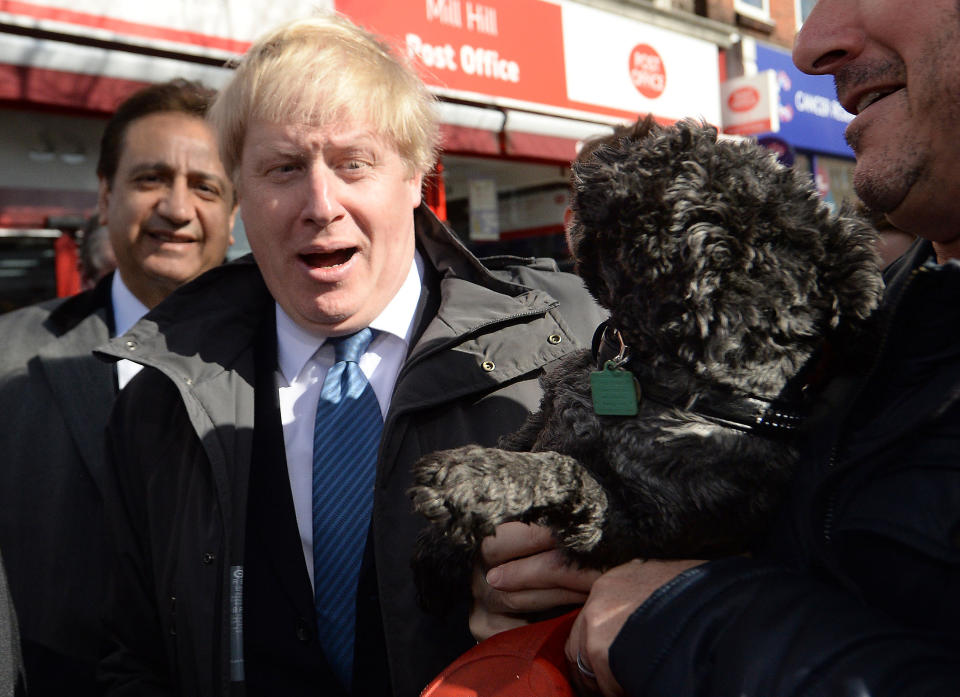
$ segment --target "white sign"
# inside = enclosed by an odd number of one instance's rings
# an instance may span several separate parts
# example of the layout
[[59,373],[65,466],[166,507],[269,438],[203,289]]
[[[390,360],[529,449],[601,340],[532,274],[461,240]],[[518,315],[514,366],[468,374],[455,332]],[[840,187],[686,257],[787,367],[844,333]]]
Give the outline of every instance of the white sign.
[[569,188],[567,184],[559,184],[555,187],[515,193],[505,198],[499,210],[500,226],[504,232],[539,230],[550,228],[560,228],[563,224],[565,211],[569,203]]
[[476,178],[468,180],[469,232],[470,240],[498,240],[500,235],[496,182],[495,178]]
[[562,7],[567,96],[572,100],[640,114],[652,113],[661,118],[701,118],[714,125],[720,125],[718,47],[713,43],[575,3],[565,3]]
[[779,105],[779,88],[775,70],[766,70],[753,75],[729,79],[721,85],[721,91],[723,122],[723,133],[735,135],[752,135],[762,133],[776,132],[780,130]]
[[0,3],[0,22],[63,34],[101,39],[168,50],[179,53],[229,58],[243,53],[252,41],[266,31],[292,18],[309,16],[319,9],[332,9],[332,0],[275,0],[255,3],[244,0],[166,0],[162,2],[132,2],[128,0],[34,0],[29,3]]

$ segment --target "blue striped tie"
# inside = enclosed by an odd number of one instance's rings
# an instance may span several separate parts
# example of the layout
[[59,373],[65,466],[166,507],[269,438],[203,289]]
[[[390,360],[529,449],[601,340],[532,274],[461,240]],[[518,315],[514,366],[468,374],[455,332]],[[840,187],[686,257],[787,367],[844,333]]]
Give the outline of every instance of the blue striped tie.
[[328,339],[335,347],[336,361],[325,377],[317,410],[314,432],[313,490],[313,541],[315,604],[318,624],[318,636],[328,662],[345,687],[350,688],[352,677],[357,585],[371,513],[377,453],[383,424],[377,398],[357,363],[373,339],[373,331],[366,328],[352,335]]

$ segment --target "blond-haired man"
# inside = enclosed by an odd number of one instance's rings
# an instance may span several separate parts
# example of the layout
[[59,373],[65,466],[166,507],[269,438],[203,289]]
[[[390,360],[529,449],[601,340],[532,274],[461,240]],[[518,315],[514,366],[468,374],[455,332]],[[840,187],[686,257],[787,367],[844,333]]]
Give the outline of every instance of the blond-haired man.
[[[540,400],[536,377],[552,361],[587,344],[602,316],[577,280],[547,263],[510,260],[485,267],[421,203],[421,181],[434,165],[438,130],[430,97],[418,78],[376,39],[340,16],[326,14],[284,25],[255,43],[211,110],[227,171],[235,183],[253,256],[193,283],[108,350],[115,358],[129,358],[146,366],[116,407],[110,429],[114,464],[112,497],[121,562],[112,607],[113,650],[102,665],[115,693],[247,694],[414,695],[472,640],[467,628],[468,588],[459,611],[440,618],[418,610],[408,561],[421,521],[412,515],[407,497],[411,464],[426,452],[470,442],[491,443],[518,424]],[[348,423],[331,427],[330,404],[351,401],[358,403]],[[329,383],[349,374],[358,387],[338,402],[327,393]],[[340,347],[364,335],[370,343],[343,362]]]

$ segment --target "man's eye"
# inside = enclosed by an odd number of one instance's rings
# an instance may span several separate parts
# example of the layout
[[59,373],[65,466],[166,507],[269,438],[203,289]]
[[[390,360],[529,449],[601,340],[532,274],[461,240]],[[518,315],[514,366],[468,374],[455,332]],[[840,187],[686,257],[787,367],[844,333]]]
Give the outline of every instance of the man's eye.
[[202,194],[212,197],[219,197],[221,194],[220,190],[215,185],[203,183],[199,183],[195,185],[195,189]]
[[351,174],[356,174],[363,170],[369,169],[371,166],[371,162],[365,159],[346,159],[340,163],[339,168],[342,170]]
[[297,170],[298,166],[294,163],[284,163],[282,164],[273,166],[268,169],[268,174],[281,175],[289,174]]

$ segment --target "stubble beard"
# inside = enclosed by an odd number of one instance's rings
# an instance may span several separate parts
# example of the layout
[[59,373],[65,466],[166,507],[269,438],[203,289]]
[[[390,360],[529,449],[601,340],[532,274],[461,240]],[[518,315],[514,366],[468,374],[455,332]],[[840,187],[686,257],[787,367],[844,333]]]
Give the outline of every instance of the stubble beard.
[[[883,143],[873,143],[873,158],[861,156],[865,135],[858,123],[852,122],[845,132],[845,139],[855,153],[857,160],[853,178],[853,187],[859,198],[874,211],[885,213],[893,210],[901,203],[910,187],[919,177],[920,167],[904,160],[904,152],[896,153],[897,144],[888,137]],[[880,63],[864,66],[855,65],[844,67],[835,76],[838,97],[859,84],[877,81],[888,81],[906,84],[906,66],[901,59],[891,59]],[[875,130],[883,126],[875,121],[871,124]],[[895,130],[891,137],[899,137]]]

